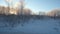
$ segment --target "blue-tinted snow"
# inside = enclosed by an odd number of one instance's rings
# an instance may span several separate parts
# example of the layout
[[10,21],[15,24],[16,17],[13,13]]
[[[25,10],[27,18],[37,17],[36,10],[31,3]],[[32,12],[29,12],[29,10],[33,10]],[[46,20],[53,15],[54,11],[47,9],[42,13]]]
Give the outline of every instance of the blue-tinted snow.
[[[29,20],[28,23],[24,23],[22,27],[20,23],[18,26],[13,28],[9,27],[0,27],[0,32],[18,32],[31,33],[37,33],[50,34],[60,34],[60,22],[59,24],[60,20],[56,19],[47,18],[43,19],[33,19],[33,18]],[[2,23],[0,23],[0,26],[4,26],[4,24]]]

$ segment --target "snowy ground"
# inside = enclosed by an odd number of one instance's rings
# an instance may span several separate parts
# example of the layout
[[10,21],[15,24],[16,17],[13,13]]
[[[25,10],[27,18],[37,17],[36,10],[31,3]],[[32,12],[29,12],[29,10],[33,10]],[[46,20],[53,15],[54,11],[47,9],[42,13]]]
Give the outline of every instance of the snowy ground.
[[[14,34],[18,34],[16,33],[23,34],[60,34],[60,20],[58,19],[45,18],[43,19],[32,19],[34,18],[31,19],[22,25],[20,24],[22,23],[18,24],[18,26],[13,28],[9,27],[1,27],[5,25],[2,23],[0,23],[0,33],[4,34],[2,32],[6,33],[9,34],[7,33]],[[27,22],[28,22],[28,23],[27,24]]]

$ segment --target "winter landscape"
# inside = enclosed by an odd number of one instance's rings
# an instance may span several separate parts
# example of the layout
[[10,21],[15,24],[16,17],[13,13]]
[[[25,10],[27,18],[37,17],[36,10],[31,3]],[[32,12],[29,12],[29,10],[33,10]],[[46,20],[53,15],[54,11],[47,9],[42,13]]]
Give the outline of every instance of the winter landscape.
[[[60,1],[60,0],[28,0],[30,1],[26,0],[0,0],[0,34],[60,34],[60,3],[59,5]],[[27,4],[27,5],[26,6],[26,4]]]
[[[5,16],[6,17],[1,16],[3,17],[0,16],[0,32],[2,33],[3,32],[9,34],[7,33],[12,34],[18,34],[16,33],[21,34],[60,34],[60,18],[54,18],[53,16],[53,18],[45,16],[38,16],[37,18],[36,14],[33,18],[33,16],[29,17],[31,16],[27,16],[23,17],[24,16],[20,17],[15,16],[11,17]],[[13,18],[13,19],[12,20],[12,18]]]

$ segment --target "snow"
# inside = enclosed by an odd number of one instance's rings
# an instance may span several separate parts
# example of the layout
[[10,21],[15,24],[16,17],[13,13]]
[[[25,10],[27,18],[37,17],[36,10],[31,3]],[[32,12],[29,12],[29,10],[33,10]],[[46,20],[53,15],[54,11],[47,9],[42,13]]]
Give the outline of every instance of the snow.
[[[35,19],[31,18],[31,20],[30,18],[27,24],[27,22],[23,24],[23,27],[20,22],[20,24],[18,24],[18,26],[13,28],[9,27],[0,27],[0,31],[3,32],[22,32],[23,33],[24,31],[24,34],[26,33],[30,33],[34,34],[32,33],[39,34],[60,34],[60,22],[59,24],[60,20],[58,19],[53,19],[49,18],[39,19]],[[0,23],[0,26],[4,26],[4,24],[2,23]]]
[[[54,32],[58,32],[54,30],[54,28],[58,28],[59,29],[56,25],[57,25],[56,22],[58,21],[51,19],[47,20],[33,20],[33,24],[31,19],[30,22],[31,23],[26,24],[25,23],[23,27],[19,26],[17,27],[18,31],[20,28],[20,31],[32,33],[47,33]],[[60,32],[60,31],[59,30],[59,32]]]

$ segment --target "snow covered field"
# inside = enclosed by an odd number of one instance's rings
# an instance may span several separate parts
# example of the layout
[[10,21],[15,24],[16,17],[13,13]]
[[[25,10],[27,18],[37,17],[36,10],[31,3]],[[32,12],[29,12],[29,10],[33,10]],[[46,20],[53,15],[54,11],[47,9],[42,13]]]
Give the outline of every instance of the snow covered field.
[[[51,18],[44,18],[44,19],[33,19],[33,18],[29,19],[29,21],[26,21],[26,23],[24,23],[23,25],[21,25],[22,23],[18,24],[17,27],[14,27],[12,28],[12,27],[4,27],[5,26],[4,23],[2,23],[0,22],[0,33],[2,33],[3,32],[6,33],[7,32],[7,34],[8,34],[8,31],[10,34],[16,34],[19,33],[19,34],[60,34],[60,19],[51,19]],[[1,21],[1,20],[0,20]],[[3,22],[4,22],[4,21]],[[23,22],[23,21],[22,22]]]

